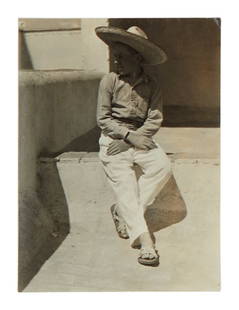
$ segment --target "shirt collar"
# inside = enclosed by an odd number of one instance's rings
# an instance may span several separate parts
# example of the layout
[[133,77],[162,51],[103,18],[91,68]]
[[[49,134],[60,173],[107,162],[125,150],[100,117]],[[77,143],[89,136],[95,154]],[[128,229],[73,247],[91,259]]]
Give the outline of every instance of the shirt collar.
[[[133,87],[133,88],[142,83],[147,83],[145,84],[149,83],[149,77],[143,72],[136,81],[132,87]],[[125,74],[118,74],[119,78],[127,78],[127,75]]]

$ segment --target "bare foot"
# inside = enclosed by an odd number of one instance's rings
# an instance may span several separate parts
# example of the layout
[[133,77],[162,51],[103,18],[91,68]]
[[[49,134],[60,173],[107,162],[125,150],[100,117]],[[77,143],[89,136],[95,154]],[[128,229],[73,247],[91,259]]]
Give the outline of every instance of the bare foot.
[[[159,264],[159,256],[155,248],[155,239],[153,234],[148,232],[144,232],[146,233],[141,234],[139,238],[141,245],[141,247],[138,258],[138,262],[141,264],[151,266],[158,266]],[[153,237],[153,241],[152,239]]]
[[154,248],[154,243],[149,232],[145,232],[141,234],[139,238],[140,242],[142,248]]

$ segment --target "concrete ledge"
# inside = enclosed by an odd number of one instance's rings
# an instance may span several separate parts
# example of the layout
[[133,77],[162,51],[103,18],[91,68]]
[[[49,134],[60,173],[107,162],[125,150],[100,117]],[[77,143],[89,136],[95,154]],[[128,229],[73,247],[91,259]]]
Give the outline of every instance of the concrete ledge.
[[[57,162],[61,164],[68,163],[76,164],[77,163],[92,163],[90,162],[100,163],[100,158],[99,160],[98,152],[66,152],[54,158],[47,158],[43,157],[39,159],[41,163],[46,164]],[[204,154],[193,154],[183,153],[179,153],[177,154],[168,154],[169,157],[172,163],[181,164],[196,164],[200,163],[207,164],[220,165],[220,159],[213,156],[211,157]]]
[[49,18],[20,18],[19,21],[19,30],[24,32],[29,31],[56,31],[56,30],[60,31],[64,30],[81,29],[81,19],[67,19],[53,18],[55,19]]
[[36,85],[42,85],[52,83],[62,82],[77,81],[82,81],[97,80],[101,78],[104,74],[105,73],[97,73],[93,71],[92,72],[81,70],[64,70],[59,70],[23,70],[19,71],[19,86]]
[[213,158],[218,159],[220,155],[220,128],[172,128],[162,127],[155,136],[155,140],[161,145],[166,152],[172,155],[177,158]]

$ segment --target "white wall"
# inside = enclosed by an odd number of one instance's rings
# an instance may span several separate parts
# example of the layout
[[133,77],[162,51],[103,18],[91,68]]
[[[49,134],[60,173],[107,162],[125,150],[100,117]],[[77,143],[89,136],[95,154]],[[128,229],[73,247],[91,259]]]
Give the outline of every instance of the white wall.
[[81,19],[81,30],[44,31],[30,32],[24,32],[27,47],[33,64],[33,69],[38,70],[74,69],[78,69],[105,73],[109,71],[108,56],[108,47],[95,35],[95,27],[108,24],[107,19]]

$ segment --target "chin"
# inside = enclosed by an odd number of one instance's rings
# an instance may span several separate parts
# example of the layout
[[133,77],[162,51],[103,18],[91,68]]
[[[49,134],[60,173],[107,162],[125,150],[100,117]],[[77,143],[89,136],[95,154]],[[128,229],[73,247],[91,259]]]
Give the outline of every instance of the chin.
[[125,70],[121,68],[117,68],[117,73],[122,74],[127,74],[128,73],[127,70]]
[[121,70],[120,69],[119,74],[124,75],[128,75],[130,73],[127,71]]

